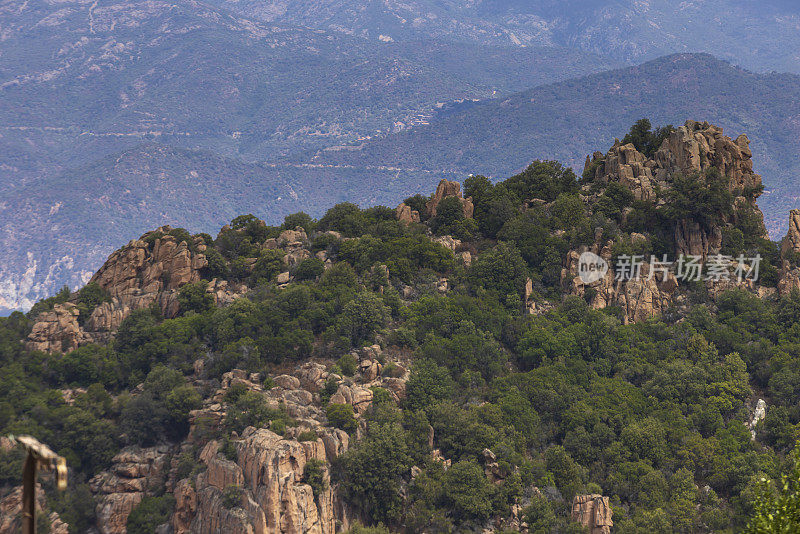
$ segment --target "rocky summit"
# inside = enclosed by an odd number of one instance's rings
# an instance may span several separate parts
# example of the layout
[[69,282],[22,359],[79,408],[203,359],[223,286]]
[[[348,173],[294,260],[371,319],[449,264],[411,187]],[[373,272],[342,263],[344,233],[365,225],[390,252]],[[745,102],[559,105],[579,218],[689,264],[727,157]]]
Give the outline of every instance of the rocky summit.
[[[674,178],[715,169],[721,174],[731,195],[734,210],[714,224],[706,225],[692,218],[681,218],[674,223],[671,257],[694,255],[705,259],[721,253],[723,229],[737,225],[736,217],[753,219],[756,233],[766,239],[767,233],[756,200],[763,189],[761,177],[753,172],[752,155],[747,137],[741,134],[735,141],[724,135],[722,129],[709,124],[690,121],[670,133],[651,157],[644,156],[632,143],[622,144],[618,139],[606,155],[598,152],[587,158],[584,174],[592,183],[584,186],[584,192],[590,192],[593,184],[619,183],[631,192],[636,200],[664,204]],[[609,270],[602,279],[586,284],[578,275],[580,253],[588,250],[611,263],[615,243],[613,239],[604,238],[601,228],[593,244],[570,252],[561,277],[567,291],[576,295],[591,295],[590,304],[594,307],[620,306],[627,320],[643,320],[659,314],[675,304],[680,285],[674,274],[649,273],[650,265],[645,265],[641,278],[634,280],[618,280],[614,271]],[[597,202],[601,195],[595,194],[585,199],[590,205]],[[708,280],[707,284],[712,292],[717,291],[717,280]],[[644,236],[631,236],[632,240],[644,240]],[[627,215],[634,211],[630,208]]]

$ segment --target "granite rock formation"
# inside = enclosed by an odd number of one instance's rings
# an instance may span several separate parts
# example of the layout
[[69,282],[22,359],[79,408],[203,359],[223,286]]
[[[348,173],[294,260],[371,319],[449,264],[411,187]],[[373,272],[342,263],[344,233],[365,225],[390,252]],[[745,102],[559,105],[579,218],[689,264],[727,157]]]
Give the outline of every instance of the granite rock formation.
[[128,516],[138,503],[155,488],[164,486],[169,466],[169,447],[161,446],[149,448],[131,447],[123,450],[113,458],[111,467],[95,476],[90,482],[91,491],[97,496],[96,525],[101,534],[125,534]]
[[[173,317],[180,311],[176,293],[183,285],[200,280],[208,262],[205,253],[207,247],[202,237],[195,236],[190,244],[171,235],[172,227],[166,226],[147,233],[113,253],[91,279],[89,283],[95,283],[110,295],[110,300],[97,306],[82,324],[76,303],[77,293],[68,302],[55,305],[52,310],[41,314],[37,317],[27,341],[28,348],[52,353],[72,350],[83,344],[108,341],[125,318],[135,310],[157,305],[165,317]],[[245,287],[232,287],[228,282],[214,279],[208,285],[207,289],[217,305],[227,304],[245,291]]]
[[[639,152],[633,144],[623,144],[617,140],[607,154],[597,152],[587,160],[584,178],[593,183],[607,184],[615,181],[628,188],[636,199],[661,205],[676,176],[704,173],[713,167],[726,179],[733,198],[732,213],[719,224],[707,227],[692,219],[676,220],[672,231],[672,252],[667,260],[674,260],[681,256],[700,256],[704,262],[721,251],[724,226],[735,223],[739,213],[754,214],[762,235],[766,236],[762,214],[755,202],[762,189],[761,177],[753,172],[752,159],[748,138],[742,134],[735,141],[724,135],[722,129],[705,122],[687,121],[684,125],[671,132],[651,159]],[[562,271],[562,287],[566,293],[582,296],[596,309],[619,305],[626,322],[640,321],[660,314],[677,302],[679,283],[674,273],[650,272],[649,258],[645,258],[638,279],[616,280],[612,255],[613,241],[602,237],[602,229],[597,228],[594,245],[568,252]],[[588,251],[596,254],[608,263],[609,269],[602,278],[587,283],[578,276],[580,254]],[[728,281],[708,288],[712,297],[722,290],[738,286],[756,290],[753,283]],[[597,193],[592,194],[588,183],[584,187],[585,201],[592,205],[597,199]],[[793,241],[788,237],[787,242],[800,244],[800,230]],[[787,273],[785,285],[790,286],[792,274]],[[794,276],[800,288],[800,271]],[[797,222],[800,226],[800,211]]]
[[783,239],[781,245],[781,253],[782,265],[778,287],[779,293],[784,296],[788,295],[795,290],[800,290],[800,262],[798,262],[800,251],[800,210],[795,209],[790,211],[789,228],[787,234]]
[[610,498],[595,494],[590,495],[576,495],[573,500],[571,516],[573,520],[578,522],[587,529],[588,534],[610,534],[613,525],[612,516],[613,513],[608,499]]
[[[596,152],[591,159],[587,157],[585,174],[594,181],[607,182],[618,182],[629,188],[637,200],[657,201],[670,186],[674,176],[702,173],[714,166],[728,181],[728,187],[735,197],[735,206],[752,208],[761,220],[762,233],[766,236],[766,230],[763,225],[763,216],[755,203],[762,187],[761,176],[753,172],[752,154],[747,136],[741,134],[735,141],[723,134],[722,128],[703,122],[689,120],[670,134],[653,156],[649,159],[631,144],[624,144],[617,140],[607,154]],[[676,225],[674,238],[677,254],[706,256],[718,253],[721,245],[721,228],[702,228],[696,221],[686,220]]]
[[461,202],[465,218],[472,218],[474,209],[471,197],[464,199],[461,192],[461,186],[458,182],[442,179],[439,183],[435,192],[431,199],[427,203],[425,208],[426,214],[428,218],[436,216],[438,204],[444,199],[450,197],[457,197]]

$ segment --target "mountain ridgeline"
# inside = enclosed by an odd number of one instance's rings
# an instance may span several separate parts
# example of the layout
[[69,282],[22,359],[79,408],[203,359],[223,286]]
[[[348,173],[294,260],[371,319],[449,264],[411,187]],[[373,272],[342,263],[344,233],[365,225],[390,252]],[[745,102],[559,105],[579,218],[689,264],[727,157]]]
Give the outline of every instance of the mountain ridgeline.
[[458,113],[448,115],[426,127],[417,128],[360,144],[356,150],[320,153],[313,161],[355,165],[378,164],[443,170],[465,173],[481,173],[491,177],[507,176],[522,169],[534,158],[559,160],[575,169],[582,168],[585,156],[604,144],[611,135],[622,137],[633,122],[647,116],[656,124],[680,124],[688,117],[704,117],[730,134],[748,133],[758,172],[764,176],[766,193],[762,201],[767,227],[776,239],[786,232],[786,212],[798,204],[794,177],[800,172],[800,152],[795,141],[800,135],[797,118],[800,114],[800,76],[785,74],[753,74],[705,54],[681,54],[660,58],[638,66],[614,70],[538,87],[503,98],[484,102]]
[[[413,194],[394,208],[338,203],[317,219],[298,211],[274,227],[252,215],[237,216],[214,236],[163,225],[115,251],[79,291],[64,290],[0,321],[0,434],[32,434],[68,459],[70,491],[59,494],[45,476],[41,518],[55,532],[151,533],[271,532],[276,533],[498,532],[693,533],[791,528],[799,488],[769,482],[800,469],[794,450],[800,433],[800,377],[796,333],[800,326],[800,211],[791,211],[787,236],[779,243],[769,241],[757,200],[764,189],[745,135],[732,139],[711,123],[691,121],[654,130],[640,120],[623,140],[587,158],[581,177],[556,161],[539,161],[497,184],[477,174],[460,183],[442,179],[432,195]],[[0,437],[0,533],[13,532],[19,523],[21,453]],[[660,260],[694,257],[706,268],[696,280],[649,262],[651,255]],[[589,279],[581,275],[580,257],[590,253],[609,268]],[[645,258],[639,276],[618,276],[626,258]],[[709,277],[712,262],[726,267]]]
[[[319,215],[327,206],[345,199],[366,204],[387,201],[425,181],[426,173],[403,169],[402,188],[367,187],[370,174],[389,184],[400,171],[374,168],[340,169],[306,164],[304,154],[427,123],[436,110],[452,102],[487,98],[618,66],[593,54],[554,47],[509,48],[450,42],[384,43],[328,31],[253,21],[192,0],[162,1],[119,0],[98,2],[42,1],[0,4],[3,50],[0,73],[0,246],[5,252],[0,268],[0,310],[25,309],[65,284],[78,288],[121,242],[161,224],[190,225],[210,232],[243,211],[252,211],[274,223],[300,209]],[[180,203],[171,202],[172,195],[148,195],[165,187],[183,197]],[[325,194],[305,192],[303,183],[319,184]]]

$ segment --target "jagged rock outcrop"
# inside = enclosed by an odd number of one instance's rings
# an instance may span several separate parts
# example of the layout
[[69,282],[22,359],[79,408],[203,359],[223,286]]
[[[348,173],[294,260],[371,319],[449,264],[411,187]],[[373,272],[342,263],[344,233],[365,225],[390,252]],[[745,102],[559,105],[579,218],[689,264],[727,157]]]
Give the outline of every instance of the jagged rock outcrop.
[[78,307],[72,303],[68,302],[61,304],[56,304],[52,310],[41,314],[37,317],[26,343],[28,349],[49,352],[65,352],[73,350],[82,344],[91,342],[92,337],[85,332],[78,321],[79,313]]
[[[52,310],[41,314],[36,319],[27,341],[28,348],[52,353],[72,350],[83,344],[108,341],[122,322],[132,311],[156,304],[165,317],[174,317],[178,312],[177,290],[184,285],[201,279],[203,269],[209,264],[205,255],[206,245],[201,237],[195,237],[190,244],[169,234],[172,229],[167,226],[146,234],[113,253],[90,280],[110,295],[110,301],[104,302],[95,308],[82,325],[74,298],[64,304],[56,304]],[[208,285],[207,292],[212,295],[217,305],[226,305],[245,292],[247,287],[231,287],[226,281],[213,279]]]
[[[338,384],[329,402],[351,404],[358,419],[369,408],[374,394],[370,387],[383,386],[396,401],[404,398],[408,371],[399,361],[394,361],[377,344],[353,352],[358,361],[358,373],[352,377],[344,377],[330,372],[324,364],[309,360],[291,371],[271,377],[268,387],[261,383],[262,375],[235,369],[222,375],[220,389],[204,402],[204,407],[191,413],[191,430],[183,447],[202,447],[199,459],[204,471],[174,483],[176,507],[170,523],[176,533],[246,532],[259,533],[332,533],[349,525],[349,512],[331,485],[320,495],[314,496],[310,486],[302,481],[305,464],[312,459],[320,460],[326,467],[348,449],[351,438],[345,431],[329,426],[319,393],[330,380]],[[288,427],[282,436],[267,429],[246,428],[240,437],[231,436],[237,454],[231,459],[224,457],[219,441],[203,441],[203,436],[223,430],[227,407],[226,392],[234,386],[262,394],[269,408],[284,410],[297,423],[297,427]],[[224,498],[225,489],[237,485],[241,491],[234,506]],[[383,376],[384,365],[379,360],[392,364],[392,376]],[[195,365],[201,372],[203,365]]]
[[789,295],[794,290],[800,290],[800,265],[797,261],[797,254],[800,254],[800,210],[794,209],[790,211],[789,228],[787,234],[783,239],[781,245],[781,250],[782,266],[778,286],[779,293],[783,296]]
[[565,292],[587,298],[591,307],[595,309],[601,309],[611,306],[619,306],[623,312],[625,323],[645,320],[661,313],[672,305],[674,294],[678,286],[678,282],[673,273],[665,277],[660,271],[650,276],[649,263],[642,264],[639,278],[627,280],[617,280],[613,268],[609,268],[605,274],[597,280],[586,282],[579,275],[579,261],[581,254],[588,251],[596,254],[611,266],[611,242],[601,249],[597,244],[591,248],[584,247],[576,251],[569,252],[561,277]]
[[407,225],[413,223],[420,223],[420,213],[416,210],[412,210],[410,206],[406,205],[404,202],[398,205],[395,211],[395,215],[398,221],[403,224]]
[[[672,229],[672,252],[666,260],[674,262],[681,256],[698,256],[704,265],[721,251],[724,226],[735,224],[740,216],[755,217],[760,226],[761,234],[766,237],[762,214],[755,202],[762,189],[761,177],[753,172],[752,157],[748,138],[742,134],[735,141],[724,135],[722,129],[705,122],[687,121],[684,125],[671,132],[650,159],[640,152],[631,144],[623,144],[617,140],[607,154],[597,152],[587,160],[584,177],[592,182],[606,183],[617,182],[630,189],[635,199],[652,202],[661,207],[667,200],[666,193],[672,186],[676,176],[703,173],[715,167],[726,180],[733,199],[730,215],[720,216],[720,222],[709,225],[690,219],[676,220]],[[659,269],[650,276],[649,257],[643,259],[639,276],[629,280],[618,280],[612,266],[611,241],[602,239],[602,232],[599,228],[593,245],[569,252],[562,270],[562,288],[569,294],[584,296],[592,307],[599,309],[614,305],[622,309],[625,321],[640,321],[660,314],[675,303],[678,280],[673,272],[666,274]],[[610,268],[596,279],[585,281],[578,276],[579,258],[586,251],[599,255]],[[739,287],[760,291],[751,280],[730,279],[707,284],[712,298],[723,290]],[[794,274],[787,272],[785,286],[800,286],[800,270]],[[586,202],[592,204],[600,193],[594,193],[590,183],[583,187]],[[645,240],[644,236],[631,234],[631,242]],[[799,229],[795,242],[800,243]]]
[[462,205],[465,218],[472,218],[474,210],[474,206],[471,198],[463,199],[461,191],[461,184],[455,181],[449,181],[443,178],[439,183],[433,196],[426,205],[425,209],[427,218],[436,216],[438,204],[445,198],[454,197],[459,199]]
[[[735,195],[735,206],[750,208],[761,220],[762,235],[766,236],[763,217],[755,202],[760,192],[762,184],[761,176],[753,172],[752,154],[747,136],[741,134],[735,141],[723,134],[723,129],[705,122],[698,122],[689,120],[670,134],[650,160],[631,144],[623,144],[617,140],[607,154],[596,152],[591,159],[587,157],[585,174],[589,174],[591,179],[605,183],[618,182],[628,187],[637,200],[659,201],[659,193],[668,190],[675,176],[703,172],[714,166],[728,181],[729,190]],[[721,228],[704,228],[695,221],[681,221],[676,226],[674,235],[676,254],[708,256],[719,252],[721,245]]]
[[96,525],[101,534],[125,534],[127,519],[133,509],[151,491],[164,486],[168,468],[169,447],[164,446],[144,448],[134,446],[124,449],[113,458],[111,467],[95,476],[90,482],[90,487],[96,496],[97,505],[96,512]]
[[573,520],[578,522],[584,526],[587,530],[588,534],[610,534],[613,525],[612,516],[613,513],[608,499],[610,498],[595,494],[590,495],[576,495],[573,500],[571,516]]
[[[315,496],[311,487],[302,481],[305,466],[311,458],[327,463],[326,448],[322,440],[301,442],[286,439],[266,429],[251,428],[245,430],[241,439],[235,443],[237,458],[235,462],[224,458],[219,452],[219,442],[210,441],[199,456],[208,469],[196,476],[195,487],[182,481],[176,488],[176,510],[172,523],[176,533],[191,532],[199,534],[221,532],[324,534],[335,533],[337,520],[346,525],[348,520],[335,512],[339,504],[330,485],[319,495]],[[241,500],[229,509],[223,501],[223,491],[230,486],[238,486],[241,490]],[[325,479],[330,480],[326,468]]]

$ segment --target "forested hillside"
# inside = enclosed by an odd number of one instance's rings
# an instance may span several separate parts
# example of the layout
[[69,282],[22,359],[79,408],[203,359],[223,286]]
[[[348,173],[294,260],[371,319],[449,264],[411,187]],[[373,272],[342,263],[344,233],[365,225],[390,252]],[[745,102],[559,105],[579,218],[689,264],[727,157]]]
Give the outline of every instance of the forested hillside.
[[[749,522],[791,525],[798,487],[766,484],[793,470],[800,412],[800,366],[797,334],[800,330],[800,211],[792,211],[789,232],[780,244],[767,239],[757,200],[764,187],[753,169],[747,137],[728,138],[714,125],[692,122],[653,131],[643,120],[605,154],[596,153],[580,177],[556,161],[535,161],[522,172],[496,183],[476,174],[461,184],[442,179],[433,195],[412,195],[395,208],[338,203],[317,220],[302,212],[287,216],[281,226],[270,226],[251,215],[238,216],[213,236],[165,226],[147,233],[112,254],[81,290],[61,292],[0,322],[0,435],[30,433],[68,459],[70,491],[58,493],[45,475],[42,524],[58,532],[152,533],[158,528],[180,532],[476,532],[580,533],[589,525],[620,533],[741,532]],[[14,532],[23,453],[3,437],[0,443],[0,532]],[[696,257],[705,265],[726,259],[729,272],[688,281],[679,271],[654,271],[649,257]],[[609,272],[589,280],[582,277],[579,256],[589,253],[608,263]],[[646,257],[640,277],[617,277],[625,257]]]

